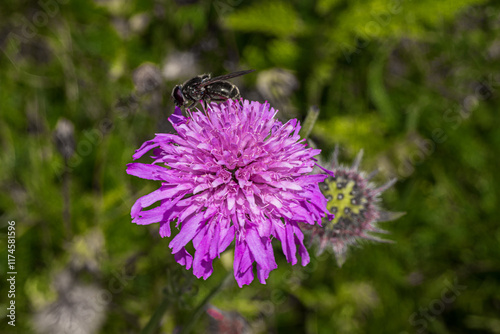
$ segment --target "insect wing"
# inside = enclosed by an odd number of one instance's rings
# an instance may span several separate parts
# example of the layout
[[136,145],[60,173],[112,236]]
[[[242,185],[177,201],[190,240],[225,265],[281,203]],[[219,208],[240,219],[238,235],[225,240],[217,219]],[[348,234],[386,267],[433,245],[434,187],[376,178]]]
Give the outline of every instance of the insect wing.
[[204,87],[215,82],[227,80],[232,78],[244,75],[256,71],[252,69],[252,70],[239,71],[216,77],[212,78],[209,79],[200,83],[199,87]]

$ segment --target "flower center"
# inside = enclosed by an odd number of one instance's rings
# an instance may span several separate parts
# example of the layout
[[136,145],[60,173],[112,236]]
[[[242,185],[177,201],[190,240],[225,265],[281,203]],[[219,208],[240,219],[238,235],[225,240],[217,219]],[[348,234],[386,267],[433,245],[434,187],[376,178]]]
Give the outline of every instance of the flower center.
[[345,218],[350,220],[355,218],[364,212],[367,206],[368,200],[364,195],[362,191],[354,180],[339,175],[336,177],[330,177],[321,184],[321,189],[328,201],[327,208],[331,213],[335,214],[335,218],[329,223],[333,225],[338,223],[340,219]]
[[237,180],[236,173],[238,170],[238,168],[230,169],[224,166],[223,169],[231,174],[231,179],[235,182],[237,183],[238,182]]

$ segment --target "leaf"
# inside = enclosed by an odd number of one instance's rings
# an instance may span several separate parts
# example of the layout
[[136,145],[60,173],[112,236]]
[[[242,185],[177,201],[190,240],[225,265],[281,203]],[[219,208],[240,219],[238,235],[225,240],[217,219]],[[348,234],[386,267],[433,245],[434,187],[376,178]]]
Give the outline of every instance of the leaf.
[[280,37],[296,36],[303,31],[302,23],[295,9],[288,3],[279,1],[277,2],[262,2],[234,12],[227,18],[225,23],[234,30],[245,32],[255,32]]

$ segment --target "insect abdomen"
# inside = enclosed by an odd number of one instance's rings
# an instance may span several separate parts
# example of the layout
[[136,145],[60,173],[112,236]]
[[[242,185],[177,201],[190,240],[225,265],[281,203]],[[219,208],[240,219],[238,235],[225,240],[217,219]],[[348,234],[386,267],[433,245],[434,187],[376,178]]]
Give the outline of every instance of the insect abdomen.
[[222,101],[230,98],[232,99],[240,97],[240,93],[238,88],[234,85],[229,82],[225,81],[220,81],[222,82],[217,82],[210,85],[206,87],[207,93],[212,100],[218,101]]

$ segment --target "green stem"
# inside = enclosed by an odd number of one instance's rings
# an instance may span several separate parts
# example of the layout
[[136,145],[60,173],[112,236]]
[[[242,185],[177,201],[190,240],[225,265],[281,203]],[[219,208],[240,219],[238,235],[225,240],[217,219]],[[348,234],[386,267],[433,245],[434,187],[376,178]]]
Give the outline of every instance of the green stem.
[[160,322],[168,308],[169,304],[168,295],[164,294],[163,300],[156,310],[147,324],[142,331],[141,334],[151,334],[155,333],[155,332],[159,326]]
[[309,109],[300,131],[299,132],[300,137],[304,139],[307,139],[311,132],[316,122],[319,115],[319,109],[317,106],[313,106],[309,108]]
[[222,286],[223,288],[232,276],[232,272],[231,269],[218,285],[214,287],[211,291],[194,311],[186,325],[181,330],[180,334],[189,334],[192,330],[198,319],[206,308],[207,305],[210,301],[216,294],[222,290]]

